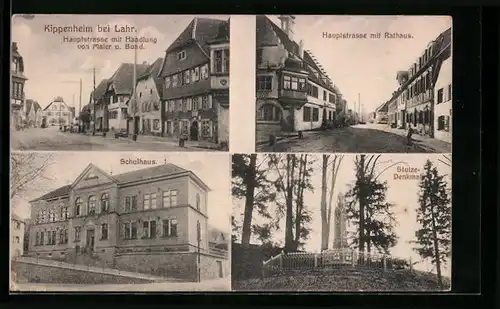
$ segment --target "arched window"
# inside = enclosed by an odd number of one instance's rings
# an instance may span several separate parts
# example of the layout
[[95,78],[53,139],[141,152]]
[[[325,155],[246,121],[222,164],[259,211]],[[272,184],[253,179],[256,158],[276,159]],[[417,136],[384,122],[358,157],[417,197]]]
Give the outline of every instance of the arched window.
[[258,120],[265,121],[280,121],[282,117],[280,108],[272,104],[267,103],[262,105],[258,111]]
[[47,210],[45,209],[43,210],[42,211],[42,222],[45,223],[47,222],[48,218],[47,214]]
[[196,209],[199,210],[200,210],[200,202],[201,204],[200,194],[197,193],[196,198]]
[[96,212],[96,201],[97,201],[95,196],[90,196],[88,200],[88,214],[90,215],[94,215]]
[[107,193],[103,193],[101,197],[101,212],[108,212],[109,210],[109,195]]
[[75,216],[80,216],[82,213],[82,205],[83,203],[81,198],[79,197],[78,197],[75,202]]

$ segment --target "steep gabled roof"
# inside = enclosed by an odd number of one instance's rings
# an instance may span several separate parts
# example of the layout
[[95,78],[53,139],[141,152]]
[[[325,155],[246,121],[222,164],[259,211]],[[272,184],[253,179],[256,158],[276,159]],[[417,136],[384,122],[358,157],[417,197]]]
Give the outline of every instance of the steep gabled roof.
[[35,114],[37,111],[41,109],[41,107],[37,101],[31,99],[27,99],[25,102],[26,106],[26,113],[28,114],[30,113],[32,108],[34,108],[34,109]]
[[92,169],[94,169],[103,174],[110,179],[115,182],[116,182],[116,179],[101,169],[97,166],[91,163],[90,162],[87,166],[73,182],[70,186],[72,188],[83,178],[86,173]]
[[213,44],[217,43],[228,42],[230,39],[230,19],[228,19],[227,22],[219,24],[218,32],[216,36],[213,40],[208,41],[208,44]]
[[208,42],[215,39],[219,33],[219,26],[222,24],[228,23],[228,21],[210,18],[203,18],[195,17],[184,30],[168,48],[166,51],[168,53],[174,50],[182,47],[189,43],[194,41],[198,43],[204,52],[208,55],[210,50]]
[[95,91],[93,91],[95,101],[101,99],[104,95],[106,91],[109,84],[109,79],[104,79],[96,86]]
[[[113,85],[116,94],[133,94],[133,86],[134,82],[133,79],[134,63],[124,63],[120,65],[120,66],[109,80],[109,83]],[[136,76],[141,76],[150,66],[146,64],[136,64]]]
[[162,67],[163,62],[163,58],[158,58],[154,63],[150,65],[146,71],[138,78],[138,80],[145,79],[152,77],[155,83],[160,99],[162,96],[163,89],[164,83],[164,79],[159,76],[159,73]]
[[[256,38],[257,47],[277,45],[280,41],[286,50],[297,57],[300,57],[299,52],[299,44],[292,40],[290,38],[281,28],[264,15],[257,15],[256,20],[256,27],[257,31]],[[324,71],[320,68],[319,68],[312,56],[308,51],[304,50],[302,61],[306,63],[307,65],[305,69],[309,72],[309,79],[329,90],[336,93],[332,86],[325,83],[320,79],[318,79],[310,68],[311,67],[320,73]]]
[[56,102],[60,103],[64,103],[65,107],[69,109],[69,108],[68,104],[61,99],[63,98],[57,97],[56,99],[51,102],[43,109],[44,111],[48,109],[52,104]]

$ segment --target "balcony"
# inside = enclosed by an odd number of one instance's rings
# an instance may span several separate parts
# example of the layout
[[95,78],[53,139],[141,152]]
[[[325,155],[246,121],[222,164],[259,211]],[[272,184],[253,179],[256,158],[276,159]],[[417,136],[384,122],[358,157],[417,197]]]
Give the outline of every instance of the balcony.
[[307,93],[304,91],[299,91],[287,89],[281,89],[279,93],[279,101],[284,104],[287,105],[292,106],[298,109],[302,107],[303,105],[307,103]]

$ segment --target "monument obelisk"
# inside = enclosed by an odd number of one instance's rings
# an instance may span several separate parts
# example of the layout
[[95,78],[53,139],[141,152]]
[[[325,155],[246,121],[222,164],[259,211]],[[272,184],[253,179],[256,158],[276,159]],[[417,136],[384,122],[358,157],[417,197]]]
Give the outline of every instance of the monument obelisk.
[[347,242],[345,238],[346,228],[346,217],[344,208],[343,203],[339,201],[335,209],[334,214],[334,239],[333,248],[336,249],[347,248]]

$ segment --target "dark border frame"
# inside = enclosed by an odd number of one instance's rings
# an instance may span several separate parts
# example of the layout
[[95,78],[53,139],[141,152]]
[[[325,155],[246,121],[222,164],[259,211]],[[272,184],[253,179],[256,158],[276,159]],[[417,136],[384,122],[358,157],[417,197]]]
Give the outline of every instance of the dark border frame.
[[[173,3],[168,1],[158,2],[142,0],[140,6],[132,1],[116,3],[92,0],[62,3],[52,0],[19,0],[12,3],[13,13],[122,13],[131,12],[135,14],[146,13],[163,14],[184,13],[237,13],[241,14],[298,12],[314,14],[382,14],[453,15],[454,73],[454,122],[462,125],[454,126],[453,161],[453,268],[452,277],[454,290],[469,293],[451,295],[427,294],[419,295],[333,294],[302,295],[297,293],[286,293],[276,296],[233,293],[166,294],[148,293],[148,298],[132,294],[101,294],[86,298],[87,294],[73,296],[65,294],[39,295],[8,295],[8,269],[3,267],[1,285],[6,299],[17,301],[17,305],[42,301],[51,304],[58,302],[96,306],[97,301],[111,300],[113,304],[140,304],[160,302],[164,305],[183,304],[208,304],[298,305],[302,306],[316,304],[350,306],[356,305],[392,307],[426,306],[433,307],[481,307],[486,305],[486,294],[480,295],[478,287],[482,283],[482,293],[495,288],[494,280],[487,285],[485,279],[494,279],[492,269],[481,277],[480,230],[491,235],[492,227],[480,222],[481,209],[479,203],[481,167],[480,158],[481,137],[480,132],[480,30],[480,21],[482,12],[498,15],[497,7],[482,10],[478,7],[466,6],[446,7],[438,5],[437,1],[421,1],[434,6],[404,6],[402,1],[392,1],[393,7],[368,5],[360,6],[349,5],[347,1],[329,6],[308,2],[308,7],[292,5],[278,6],[268,3],[267,8],[250,3],[234,5],[224,2],[211,2],[208,6],[196,5],[187,1]],[[10,32],[10,18],[3,12],[3,42],[9,42]],[[4,235],[9,235],[9,207],[2,207],[4,224],[2,226]],[[3,94],[8,94],[9,66],[3,65]],[[489,254],[489,265],[494,265],[496,260],[491,258],[491,246],[487,249],[483,246],[482,251]],[[8,124],[9,113],[3,113],[4,123]],[[2,260],[8,259],[7,250],[2,250]],[[9,43],[4,45],[3,54],[10,48]],[[7,156],[3,156],[6,170],[8,166]],[[5,143],[5,154],[10,150],[9,145]],[[490,100],[488,106],[496,104],[497,100]],[[488,110],[485,115],[498,115]],[[490,239],[487,244],[496,244],[495,240]],[[6,197],[2,205],[9,205]],[[5,171],[2,175],[7,180],[8,175]],[[111,299],[107,296],[121,295]],[[5,127],[3,132],[8,132],[9,128]]]

